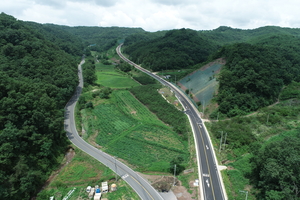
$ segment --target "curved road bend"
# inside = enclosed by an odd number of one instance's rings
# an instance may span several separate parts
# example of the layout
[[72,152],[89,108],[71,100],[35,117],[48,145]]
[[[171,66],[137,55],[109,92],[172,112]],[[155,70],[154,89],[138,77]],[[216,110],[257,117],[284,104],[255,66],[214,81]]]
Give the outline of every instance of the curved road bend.
[[149,75],[157,80],[163,84],[169,87],[174,91],[177,98],[181,103],[185,110],[184,113],[188,116],[193,132],[195,140],[196,146],[198,169],[200,183],[199,188],[200,186],[201,199],[208,200],[226,200],[227,198],[223,183],[221,179],[221,175],[218,169],[217,161],[215,155],[208,133],[204,124],[201,118],[197,109],[185,95],[176,87],[167,81],[134,63],[122,55],[121,50],[121,46],[124,44],[120,44],[116,50],[119,56],[125,61],[132,65],[136,68]]
[[65,118],[64,123],[66,134],[70,141],[76,146],[108,167],[112,170],[124,180],[132,187],[142,200],[164,200],[161,196],[151,185],[140,176],[131,169],[113,157],[97,149],[86,142],[79,136],[75,126],[74,113],[75,106],[80,95],[83,87],[83,83],[82,70],[81,66],[84,62],[84,60],[79,64],[78,68],[79,84],[76,89],[76,92],[67,104],[65,108]]

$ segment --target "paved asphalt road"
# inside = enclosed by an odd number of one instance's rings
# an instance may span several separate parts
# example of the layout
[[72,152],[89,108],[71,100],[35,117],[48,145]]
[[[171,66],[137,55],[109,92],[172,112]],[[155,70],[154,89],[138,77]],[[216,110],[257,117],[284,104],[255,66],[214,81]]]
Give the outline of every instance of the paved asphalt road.
[[78,67],[79,84],[76,89],[75,93],[68,103],[65,108],[65,119],[64,123],[65,129],[67,136],[73,144],[96,159],[102,163],[107,166],[115,172],[132,187],[142,200],[164,200],[161,196],[151,185],[140,176],[131,169],[113,157],[97,149],[86,142],[79,136],[75,126],[74,113],[75,106],[78,99],[81,93],[83,87],[83,83],[82,70],[81,66],[84,62],[84,59]]
[[185,95],[177,88],[175,86],[156,75],[134,63],[122,55],[121,50],[122,44],[117,47],[117,52],[120,57],[125,61],[134,66],[134,67],[151,76],[163,84],[171,88],[183,106],[188,117],[190,121],[193,131],[195,139],[199,172],[200,186],[201,195],[201,199],[208,200],[220,200],[227,199],[224,188],[220,173],[218,170],[213,148],[206,129],[200,116],[198,111],[195,107]]

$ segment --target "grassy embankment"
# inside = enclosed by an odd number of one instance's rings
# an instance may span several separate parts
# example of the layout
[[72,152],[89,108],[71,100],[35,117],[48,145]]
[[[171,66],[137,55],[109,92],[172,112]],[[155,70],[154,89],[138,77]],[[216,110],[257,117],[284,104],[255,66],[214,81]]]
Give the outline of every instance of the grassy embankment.
[[[61,200],[71,190],[75,187],[76,189],[69,200],[77,200],[75,199],[89,200],[88,195],[85,191],[86,187],[89,185],[93,186],[97,185],[101,185],[101,181],[108,181],[109,186],[110,185],[115,182],[115,175],[110,169],[99,162],[79,149],[74,147],[76,153],[71,162],[64,167],[53,180],[48,187],[41,192],[36,200],[42,200],[49,199],[50,196],[54,196],[56,200]],[[107,197],[109,199],[139,199],[138,195],[133,191],[131,187],[126,184],[123,180],[119,178],[117,184],[119,189],[115,192],[104,194],[103,197]]]

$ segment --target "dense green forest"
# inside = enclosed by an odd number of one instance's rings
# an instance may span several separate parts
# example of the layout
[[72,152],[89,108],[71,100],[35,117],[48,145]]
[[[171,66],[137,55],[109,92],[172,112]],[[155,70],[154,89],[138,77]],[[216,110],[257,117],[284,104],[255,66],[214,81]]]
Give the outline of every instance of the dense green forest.
[[125,38],[127,39],[124,41],[124,45],[127,46],[131,45],[137,42],[146,41],[150,41],[157,38],[162,37],[169,31],[158,31],[156,32],[139,32],[131,35]]
[[71,27],[65,26],[51,25],[47,25],[50,26],[59,27],[63,30],[67,31],[72,34],[81,38],[85,45],[86,46],[92,45],[90,48],[91,50],[100,52],[105,51],[106,51],[117,44],[118,40],[122,41],[128,36],[135,33],[142,33],[146,32],[143,29],[139,28],[114,27],[87,27],[81,26]]
[[[197,31],[186,29],[181,29],[179,30],[173,30],[166,32],[164,36],[158,37],[154,39],[146,40],[142,39],[142,40],[126,47],[124,50],[124,52],[130,55],[130,59],[135,62],[139,64],[143,64],[143,67],[150,69],[153,71],[157,71],[175,69],[182,69],[196,64],[207,60],[209,55],[218,49],[218,46],[214,43],[204,39],[198,35]],[[127,44],[127,38],[124,43]]]
[[0,188],[0,193],[1,199],[28,199],[38,191],[47,179],[52,170],[58,166],[59,162],[57,158],[63,154],[68,143],[63,127],[64,113],[64,107],[66,103],[72,95],[78,83],[77,70],[77,66],[81,58],[82,52],[82,44],[77,38],[62,30],[56,30],[36,23],[20,21],[11,16],[1,13],[0,16],[0,58],[1,62],[0,67],[0,149],[0,175],[1,179]]
[[278,36],[270,36],[256,41],[256,44],[240,43],[223,47],[219,52],[214,55],[215,58],[222,57],[226,58],[226,65],[222,70],[219,79],[220,83],[219,92],[216,99],[219,104],[219,111],[230,117],[233,116],[245,114],[276,102],[283,86],[287,85],[293,81],[300,82],[300,56],[296,53],[300,51],[299,38],[295,36],[280,35]]
[[222,46],[239,42],[251,42],[252,40],[256,41],[258,38],[273,35],[281,35],[300,36],[300,32],[299,29],[295,28],[285,28],[274,26],[267,26],[254,29],[242,30],[244,29],[233,28],[225,26],[221,26],[213,30],[210,30],[198,31],[198,34],[207,40],[208,40],[212,41]]
[[83,65],[83,74],[84,84],[85,86],[94,85],[96,80],[97,80],[97,78],[95,72],[95,61],[92,59],[85,59],[85,63]]
[[297,130],[298,134],[296,136],[292,136],[286,137],[282,140],[272,142],[267,144],[263,147],[253,152],[253,156],[251,162],[253,168],[252,173],[248,175],[251,176],[256,187],[260,189],[260,193],[257,195],[258,199],[274,199],[278,200],[289,199],[299,199],[300,171],[299,165],[300,163],[299,157],[300,147],[300,129]]

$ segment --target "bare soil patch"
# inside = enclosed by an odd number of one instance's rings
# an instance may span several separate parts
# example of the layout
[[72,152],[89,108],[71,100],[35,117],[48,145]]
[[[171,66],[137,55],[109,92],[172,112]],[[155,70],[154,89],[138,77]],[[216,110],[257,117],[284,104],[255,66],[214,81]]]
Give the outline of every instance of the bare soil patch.
[[[196,195],[196,187],[195,189],[192,193],[192,194],[188,192],[187,188],[183,187],[181,182],[177,179],[175,179],[175,187],[174,184],[174,178],[173,176],[157,175],[148,175],[139,173],[142,177],[146,179],[154,188],[160,192],[167,192],[171,190],[172,190],[178,200],[191,200],[195,199]],[[193,181],[190,181],[189,184],[192,189],[193,187]]]
[[114,56],[113,58],[111,58],[112,61],[118,64],[120,64],[120,60],[115,58]]

